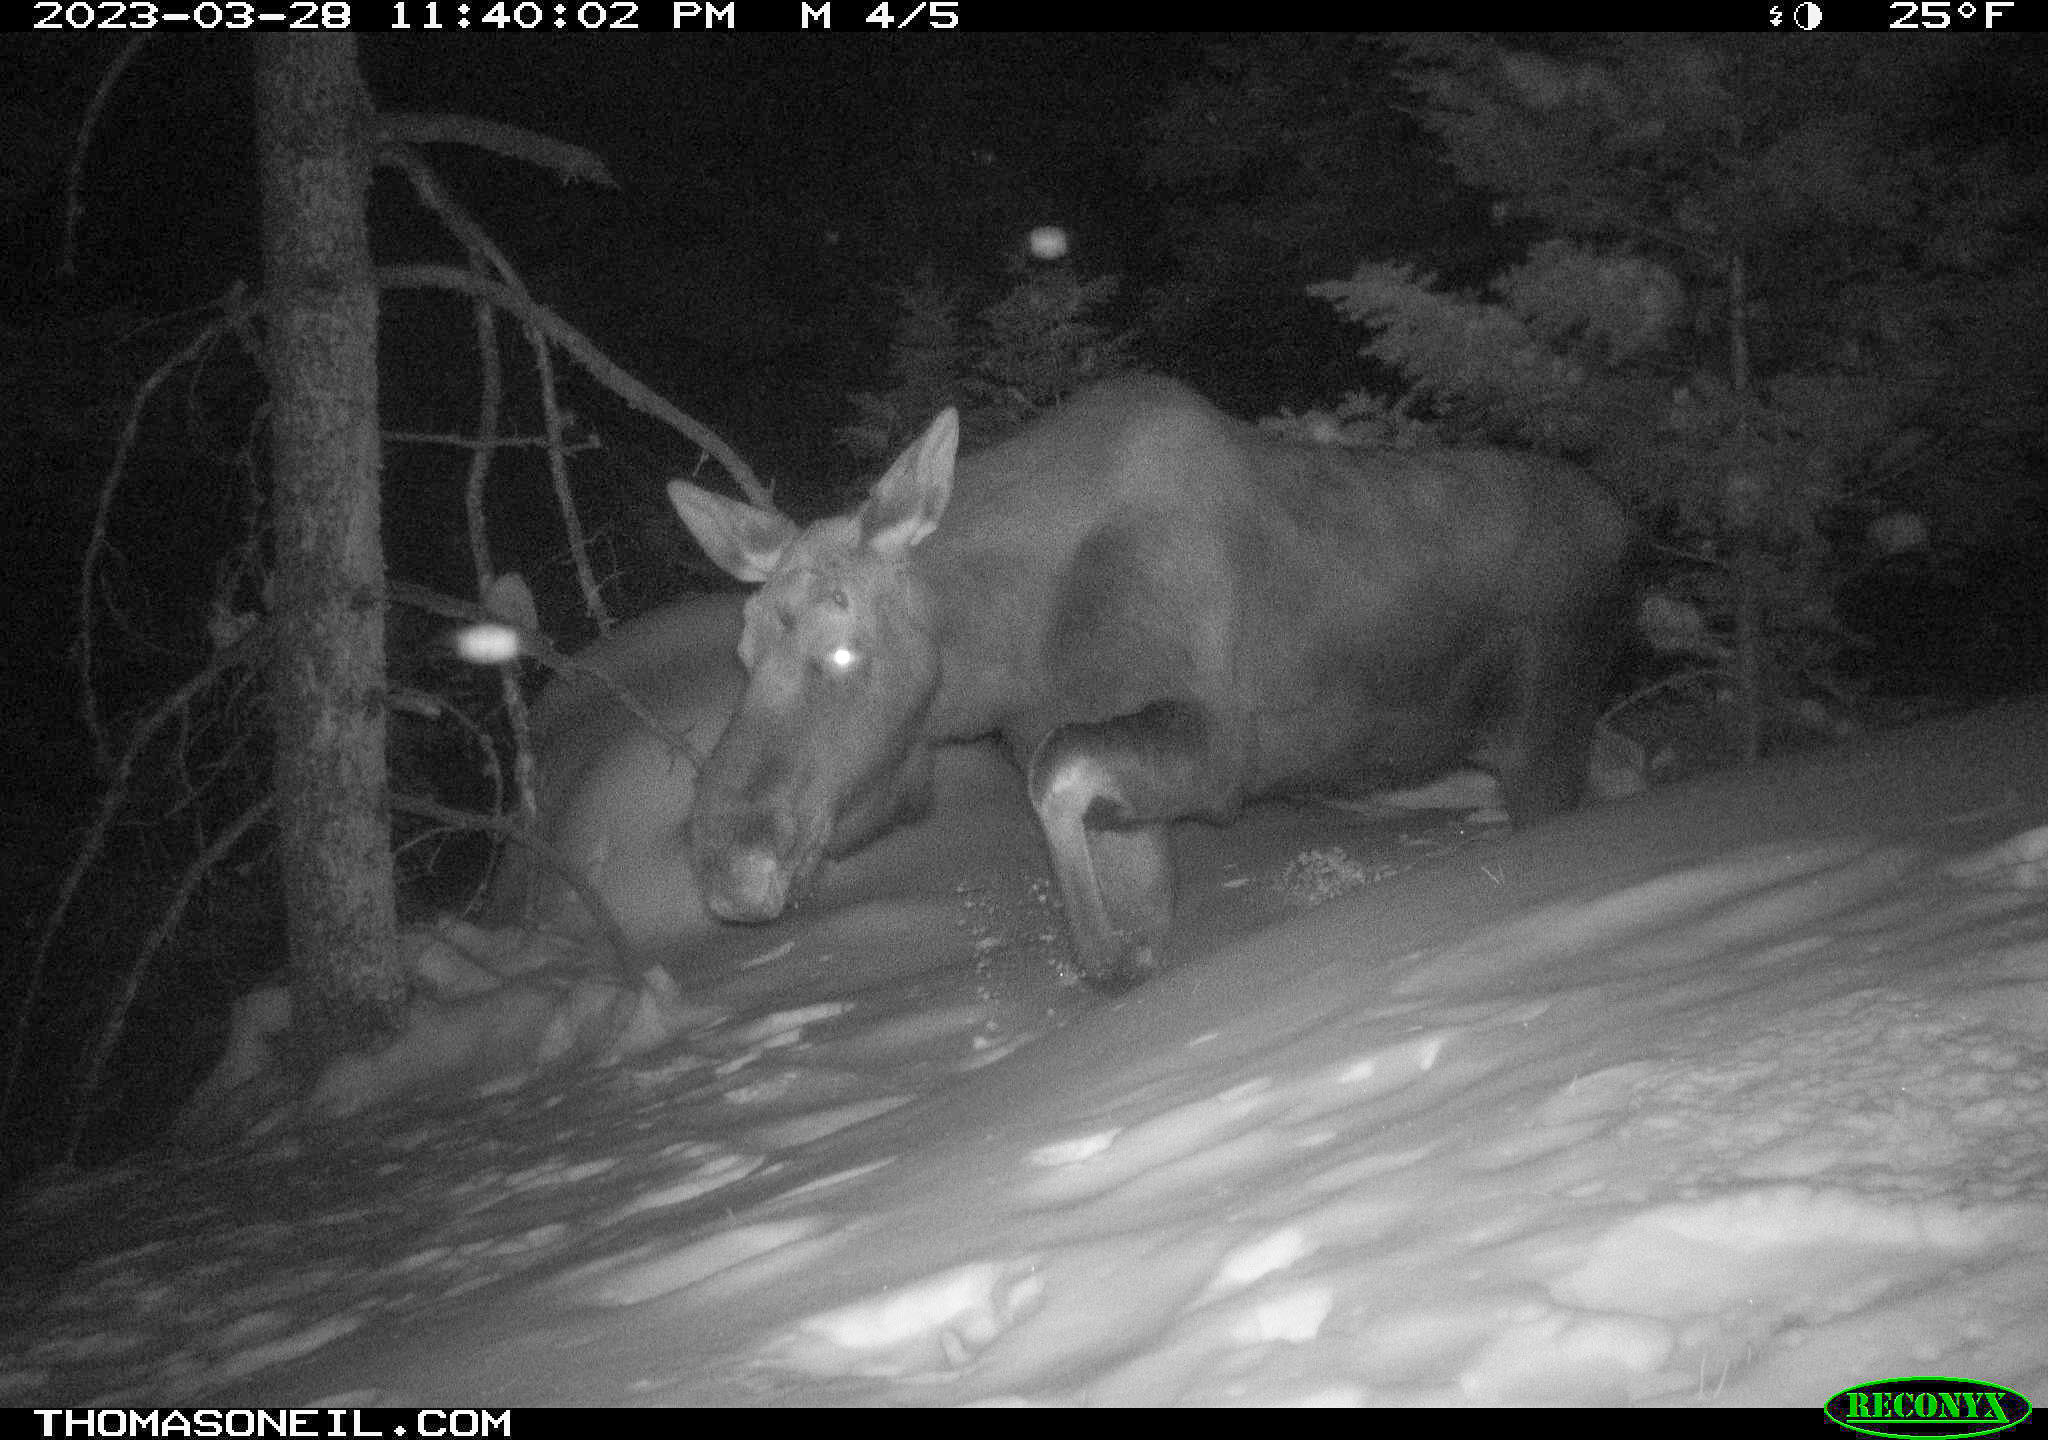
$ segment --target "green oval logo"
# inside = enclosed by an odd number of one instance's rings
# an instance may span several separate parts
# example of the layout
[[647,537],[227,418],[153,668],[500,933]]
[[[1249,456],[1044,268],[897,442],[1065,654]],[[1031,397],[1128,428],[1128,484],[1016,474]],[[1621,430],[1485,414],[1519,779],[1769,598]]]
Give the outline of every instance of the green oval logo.
[[1842,1427],[1865,1435],[1883,1437],[1943,1437],[1948,1440],[1993,1434],[2020,1423],[2032,1413],[2031,1402],[2019,1392],[1984,1381],[1959,1377],[1922,1376],[1893,1378],[1849,1387],[1828,1398],[1823,1413]]

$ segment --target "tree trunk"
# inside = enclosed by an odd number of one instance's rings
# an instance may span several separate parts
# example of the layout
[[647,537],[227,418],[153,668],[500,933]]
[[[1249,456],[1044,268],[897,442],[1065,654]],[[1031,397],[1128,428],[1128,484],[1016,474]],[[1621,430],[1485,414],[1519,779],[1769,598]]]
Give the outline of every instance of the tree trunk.
[[276,547],[274,604],[279,631],[272,674],[280,859],[296,1012],[319,1043],[330,1044],[394,1029],[406,994],[398,965],[386,763],[385,615],[376,362],[377,305],[365,211],[370,176],[373,112],[358,71],[353,36],[264,35],[256,38],[257,138],[260,152]]

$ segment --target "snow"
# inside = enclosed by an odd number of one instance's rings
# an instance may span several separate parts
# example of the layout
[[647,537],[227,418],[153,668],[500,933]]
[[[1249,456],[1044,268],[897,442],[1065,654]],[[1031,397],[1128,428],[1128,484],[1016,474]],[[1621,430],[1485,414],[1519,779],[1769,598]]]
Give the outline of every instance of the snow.
[[1112,1000],[1071,983],[1034,843],[1013,805],[963,804],[834,879],[817,905],[775,926],[710,933],[644,977],[571,971],[569,944],[446,927],[418,943],[429,986],[417,1043],[354,1066],[345,1104],[284,1106],[238,1148],[157,1154],[32,1190],[0,1222],[0,1402],[15,1404],[1818,1404],[1845,1385],[1900,1374],[1954,1374],[2048,1392],[2048,717],[2029,703],[1855,743],[1829,755],[1653,792],[1515,836],[1455,815],[1282,805],[1182,835],[1181,953],[1162,977]]

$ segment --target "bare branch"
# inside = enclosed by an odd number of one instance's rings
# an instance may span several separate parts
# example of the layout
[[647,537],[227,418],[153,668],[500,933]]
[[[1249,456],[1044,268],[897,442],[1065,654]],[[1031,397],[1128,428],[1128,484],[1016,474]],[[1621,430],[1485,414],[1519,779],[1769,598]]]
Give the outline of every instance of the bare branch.
[[125,803],[142,755],[159,731],[172,722],[183,718],[191,700],[236,666],[261,664],[273,636],[273,626],[268,621],[250,631],[236,643],[215,652],[202,668],[150,711],[131,733],[110,776],[97,813],[61,883],[58,896],[23,964],[27,970],[10,1038],[6,1073],[0,1080],[0,1133],[4,1133],[26,1051],[27,1027],[42,986],[50,950],[83,881],[106,844],[114,819]]
[[[543,448],[550,443],[546,436],[524,435],[498,435],[487,438],[443,432],[385,430],[382,438],[387,445],[402,444],[437,446],[460,450],[483,450],[487,451]],[[565,443],[564,453],[572,455],[603,448],[595,439]]]
[[528,848],[566,881],[583,900],[617,957],[615,969],[624,974],[634,952],[617,918],[581,868],[520,823],[500,816],[487,816],[446,806],[439,802],[405,794],[393,794],[392,809],[455,828],[482,831]]
[[61,248],[60,272],[67,277],[75,275],[77,231],[83,210],[80,195],[84,160],[100,116],[112,91],[138,53],[146,37],[138,34],[125,43],[101,77],[82,120],[67,179],[65,225]]
[[563,183],[580,182],[618,188],[601,159],[591,151],[520,127],[463,115],[386,112],[379,115],[379,139],[398,144],[456,143],[483,149],[553,172]]
[[[525,327],[534,355],[543,415],[548,468],[587,611],[603,632],[611,629],[612,621],[590,566],[582,524],[568,481],[563,423],[551,355],[539,329],[528,323]],[[388,158],[405,172],[422,204],[439,217],[470,255],[474,270],[495,272],[501,281],[530,304],[534,302],[515,266],[445,186],[424,159],[409,147],[393,146]],[[486,296],[476,296],[477,329],[484,379],[479,436],[494,437],[501,388],[494,313]],[[485,461],[482,456],[472,458],[469,491],[473,548],[481,531],[481,479]],[[495,576],[488,566],[480,564],[478,594],[484,593]]]
[[201,884],[259,821],[270,816],[276,797],[267,794],[244,809],[212,843],[186,866],[156,925],[144,939],[98,1033],[74,1091],[69,1124],[59,1159],[74,1164],[93,1111],[92,1100],[103,1079],[107,1064],[121,1036],[143,979],[156,955],[176,931],[184,911]]
[[477,603],[460,600],[407,582],[391,581],[387,589],[391,600],[457,621],[507,626],[518,635],[521,651],[553,670],[592,677],[628,712],[675,753],[700,766],[705,758],[687,737],[665,724],[607,670],[558,651],[546,637],[523,626],[511,625],[504,617]]
[[245,304],[239,285],[228,292],[220,303],[227,315],[204,328],[151,373],[137,389],[100,490],[80,574],[77,667],[80,683],[80,713],[97,769],[104,773],[112,763],[92,684],[93,629],[93,601],[96,573],[109,545],[109,517],[138,434],[142,416],[154,394],[181,367],[192,361],[235,323],[234,316]]
[[446,265],[381,266],[377,278],[384,289],[438,289],[488,298],[558,344],[595,379],[634,408],[675,430],[718,460],[751,503],[769,509],[772,498],[740,456],[712,430],[687,415],[606,357],[591,340],[545,307],[507,286]]

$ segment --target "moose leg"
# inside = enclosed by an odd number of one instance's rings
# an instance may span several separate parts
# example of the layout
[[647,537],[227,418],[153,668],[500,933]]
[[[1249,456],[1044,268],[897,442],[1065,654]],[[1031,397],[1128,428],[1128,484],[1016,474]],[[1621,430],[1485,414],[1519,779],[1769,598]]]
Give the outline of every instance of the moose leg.
[[1175,819],[1196,815],[1225,818],[1235,809],[1236,784],[1221,777],[1212,725],[1200,710],[1185,703],[1162,700],[1128,716],[1060,727],[1040,744],[1027,770],[1029,794],[1045,836],[1080,968],[1091,984],[1121,990],[1151,975],[1173,916],[1174,873],[1167,826]]
[[1507,751],[1500,766],[1503,795],[1512,823],[1519,828],[1572,810],[1579,802],[1586,786],[1604,666],[1593,647],[1574,635],[1536,636],[1522,646],[1513,680],[1517,704],[1506,729]]

